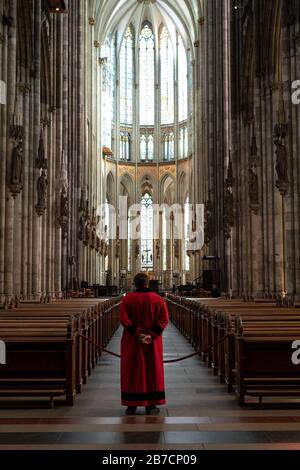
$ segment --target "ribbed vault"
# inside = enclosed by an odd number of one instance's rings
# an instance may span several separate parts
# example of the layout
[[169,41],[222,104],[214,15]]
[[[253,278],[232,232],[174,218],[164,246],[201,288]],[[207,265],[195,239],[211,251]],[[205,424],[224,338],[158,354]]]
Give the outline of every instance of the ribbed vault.
[[96,21],[96,33],[99,40],[103,45],[106,37],[118,31],[120,41],[129,23],[133,23],[135,28],[139,29],[143,21],[147,19],[151,21],[154,27],[158,29],[162,22],[166,25],[171,33],[174,27],[179,31],[187,48],[192,46],[198,39],[198,20],[202,15],[201,2],[198,0],[94,0],[91,4],[91,15]]

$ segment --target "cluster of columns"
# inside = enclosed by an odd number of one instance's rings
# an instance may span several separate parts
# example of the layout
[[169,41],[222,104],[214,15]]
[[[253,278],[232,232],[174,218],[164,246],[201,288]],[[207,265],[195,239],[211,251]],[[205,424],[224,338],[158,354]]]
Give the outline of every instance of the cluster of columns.
[[209,210],[207,214],[207,246],[211,254],[220,256],[221,287],[236,295],[242,295],[246,297],[282,294],[300,297],[299,258],[300,254],[299,233],[299,178],[299,115],[300,107],[292,103],[293,83],[300,78],[299,61],[300,45],[299,41],[300,11],[299,2],[267,1],[243,1],[236,5],[226,1],[213,1],[206,2],[204,20],[202,89],[204,94],[201,109],[203,128],[201,147],[203,156],[198,162],[202,170],[201,185],[206,188],[205,195],[198,195],[199,199],[206,197]]
[[[234,94],[236,108],[232,116],[232,131],[234,143],[233,163],[236,180],[234,191],[236,216],[232,239],[234,250],[232,254],[234,268],[233,285],[234,292],[247,296],[258,295],[290,295],[300,297],[300,264],[299,223],[300,219],[299,202],[300,197],[299,186],[299,142],[300,138],[299,119],[300,107],[292,103],[292,83],[300,77],[299,63],[300,45],[299,41],[300,13],[300,5],[295,2],[293,16],[287,19],[288,2],[275,1],[270,11],[267,2],[263,2],[259,5],[254,1],[249,3],[248,16],[247,21],[240,13],[232,14],[232,28],[240,46],[232,49],[235,54],[232,69],[233,82],[240,91]],[[253,52],[248,54],[254,69],[245,66],[250,41]],[[251,97],[248,101],[240,97],[248,93]],[[246,33],[243,23],[250,22]],[[268,52],[263,51],[267,44]],[[265,37],[268,30],[270,37]]]
[[82,128],[80,119],[82,110],[81,83],[81,2],[77,0],[70,2],[68,15],[51,15],[47,9],[47,2],[35,0],[29,9],[26,1],[8,0],[0,3],[1,28],[0,35],[0,78],[6,85],[6,98],[0,106],[1,120],[0,134],[1,150],[0,197],[0,294],[2,303],[16,296],[39,299],[41,295],[60,296],[77,274],[72,272],[73,266],[68,262],[71,257],[76,260],[79,255],[77,243],[78,211],[78,189],[80,185],[80,165],[79,158],[82,146]]
[[[101,61],[100,39],[97,35],[95,2],[65,1],[69,14],[51,14],[47,8],[47,1],[35,0],[29,9],[27,0],[5,0],[0,3],[0,76],[1,90],[6,89],[5,97],[1,96],[0,117],[0,302],[18,295],[36,299],[42,295],[61,296],[63,291],[84,280],[90,284],[107,282],[107,266],[118,277],[123,266],[128,260],[128,243],[115,241],[108,246],[105,241],[94,237],[97,218],[94,213],[112,189],[116,203],[121,190],[120,164],[116,163],[114,186],[108,179],[108,164],[102,156],[101,125],[104,109],[101,92],[103,65]],[[203,249],[192,254],[190,260],[190,281],[200,275],[208,263],[202,260],[205,255],[219,257],[213,267],[221,270],[221,287],[233,294],[245,296],[283,294],[300,295],[300,230],[299,106],[292,102],[293,82],[300,79],[300,7],[297,1],[241,0],[238,5],[226,0],[202,1],[201,15],[198,19],[198,40],[193,44],[194,52],[189,75],[189,98],[194,111],[189,123],[192,154],[186,174],[190,203],[206,205],[205,244]],[[172,284],[171,271],[181,270],[184,252],[181,248],[179,257],[175,256],[175,244],[169,241],[167,248],[169,254],[165,282]],[[140,200],[143,189],[138,167],[135,163],[136,178],[133,183],[132,202]],[[153,176],[154,200],[164,202],[164,194],[159,194],[160,169],[157,164],[157,176]],[[140,260],[136,244],[132,241],[131,252],[132,273],[139,270]],[[156,275],[162,272],[162,240],[159,249],[154,245]],[[176,162],[175,194],[173,202],[180,200],[180,168]]]

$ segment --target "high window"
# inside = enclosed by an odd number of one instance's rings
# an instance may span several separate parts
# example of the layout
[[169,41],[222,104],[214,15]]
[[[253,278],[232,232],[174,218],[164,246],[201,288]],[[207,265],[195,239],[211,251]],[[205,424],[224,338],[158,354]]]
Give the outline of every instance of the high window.
[[144,132],[141,134],[140,143],[140,157],[141,161],[152,161],[154,158],[154,139],[153,134],[149,134],[149,133]]
[[179,104],[178,102],[179,108],[179,122],[186,120],[188,117],[188,79],[187,74],[188,76],[187,63],[187,56],[184,44],[182,39],[180,35],[178,37],[178,82]]
[[134,64],[133,60],[134,46],[134,41],[132,28],[128,27],[125,34],[122,44],[120,55],[120,123],[124,125],[132,125],[133,119],[133,74]]
[[130,133],[125,131],[121,131],[120,136],[120,159],[123,160],[129,161],[131,158],[131,138]]
[[107,39],[105,45],[107,52],[108,60],[103,62],[103,81],[102,85],[103,95],[102,131],[103,145],[112,149],[113,153],[119,160],[147,162],[155,161],[169,161],[187,157],[189,149],[188,116],[188,60],[187,47],[182,38],[174,26],[167,27],[162,23],[158,29],[158,37],[155,38],[154,29],[150,21],[145,21],[142,25],[140,30],[135,31],[131,24],[127,27],[119,45],[119,33]]
[[154,92],[155,82],[155,48],[154,35],[150,26],[147,22],[141,31],[140,40],[140,124],[145,125],[154,126],[155,120],[155,113],[154,109],[155,96]]
[[161,124],[170,124],[174,123],[174,63],[174,56],[171,38],[166,27],[163,27],[160,37],[160,51],[161,73]]
[[173,131],[171,132],[166,132],[163,137],[163,158],[168,161],[170,160],[174,160],[175,154],[175,136]]
[[102,85],[102,101],[105,108],[106,112],[101,114],[102,124],[102,140],[103,146],[113,149],[113,143],[112,136],[114,131],[115,115],[115,44],[114,40],[107,40],[104,47],[104,52],[103,50],[105,56],[103,64]]

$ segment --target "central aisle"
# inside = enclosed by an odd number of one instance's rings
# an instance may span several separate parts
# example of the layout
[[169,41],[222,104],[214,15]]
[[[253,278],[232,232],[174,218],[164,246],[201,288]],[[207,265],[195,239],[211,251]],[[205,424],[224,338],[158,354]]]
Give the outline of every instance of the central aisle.
[[[229,395],[226,390],[205,366],[198,357],[179,363],[167,365],[165,369],[167,405],[161,408],[161,415],[157,417],[147,417],[142,415],[143,409],[139,409],[140,415],[133,417],[124,416],[125,408],[120,406],[119,369],[119,360],[105,353],[80,396],[76,397],[75,405],[72,409],[57,404],[54,410],[46,409],[0,409],[0,449],[125,449],[283,449],[300,449],[300,410],[260,410],[254,407],[240,408],[236,402],[234,395]],[[172,359],[189,353],[193,350],[173,325],[169,325],[164,335],[165,359]],[[108,348],[119,353],[121,333],[120,328]]]

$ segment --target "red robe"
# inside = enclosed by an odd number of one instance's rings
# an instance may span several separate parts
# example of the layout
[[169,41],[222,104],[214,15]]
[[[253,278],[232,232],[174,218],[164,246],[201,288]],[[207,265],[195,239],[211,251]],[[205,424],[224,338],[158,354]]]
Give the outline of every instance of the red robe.
[[[162,334],[168,323],[168,310],[165,302],[158,294],[145,290],[135,292],[128,294],[123,298],[120,309],[120,320],[124,330],[121,342],[121,386],[122,404],[130,407],[143,406],[165,405],[164,369],[163,364],[163,351]],[[143,344],[137,339],[141,333],[151,335],[153,342],[149,345]]]

